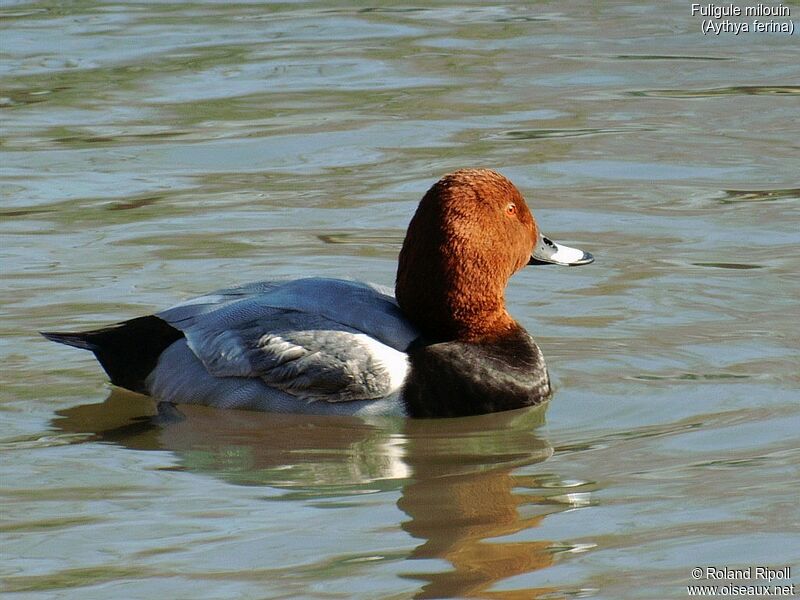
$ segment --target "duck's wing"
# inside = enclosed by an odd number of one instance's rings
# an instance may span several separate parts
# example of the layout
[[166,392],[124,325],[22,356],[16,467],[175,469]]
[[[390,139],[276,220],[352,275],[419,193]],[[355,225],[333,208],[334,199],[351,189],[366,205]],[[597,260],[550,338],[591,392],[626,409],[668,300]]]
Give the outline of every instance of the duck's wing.
[[305,279],[263,281],[221,290],[183,302],[155,315],[175,327],[183,331],[199,323],[222,330],[259,317],[262,310],[281,309],[321,316],[364,333],[395,349],[403,351],[419,336],[419,332],[403,315],[390,289],[379,285],[356,281],[326,278],[303,278]]
[[183,333],[189,347],[212,375],[220,377],[257,377],[271,386],[305,400],[349,401],[381,398],[395,392],[401,385],[408,367],[405,350],[418,334],[401,313],[393,297],[385,289],[360,282],[316,278],[281,282],[262,282],[225,290],[193,299],[156,315]]

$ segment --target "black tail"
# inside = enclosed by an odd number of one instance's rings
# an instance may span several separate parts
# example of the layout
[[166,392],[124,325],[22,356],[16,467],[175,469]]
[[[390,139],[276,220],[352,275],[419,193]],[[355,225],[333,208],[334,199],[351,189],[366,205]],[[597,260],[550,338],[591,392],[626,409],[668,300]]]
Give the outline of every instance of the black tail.
[[93,352],[113,384],[140,393],[148,393],[144,381],[155,367],[160,354],[170,345],[183,337],[183,333],[156,316],[145,316],[100,329],[86,332],[40,332],[44,337],[52,341],[87,350]]

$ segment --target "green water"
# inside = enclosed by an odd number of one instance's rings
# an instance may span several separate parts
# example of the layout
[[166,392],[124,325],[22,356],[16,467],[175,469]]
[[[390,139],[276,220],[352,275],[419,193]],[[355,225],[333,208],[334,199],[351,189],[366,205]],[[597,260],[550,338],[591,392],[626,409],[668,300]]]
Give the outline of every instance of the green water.
[[[3,2],[0,6],[0,315],[0,589],[8,598],[363,598],[687,598],[695,567],[792,566],[800,574],[800,415],[798,229],[800,218],[800,52],[796,34],[703,35],[686,2],[569,2],[424,4],[404,9],[392,3],[202,3]],[[326,419],[192,408],[154,420],[150,400],[111,389],[90,355],[44,341],[37,330],[78,329],[138,316],[214,288],[281,275],[355,276],[391,286],[401,239],[418,199],[442,173],[464,166],[496,167],[519,185],[547,235],[596,254],[596,264],[578,269],[529,268],[514,277],[508,290],[509,310],[535,336],[548,360],[558,391],[546,409],[452,421]]]

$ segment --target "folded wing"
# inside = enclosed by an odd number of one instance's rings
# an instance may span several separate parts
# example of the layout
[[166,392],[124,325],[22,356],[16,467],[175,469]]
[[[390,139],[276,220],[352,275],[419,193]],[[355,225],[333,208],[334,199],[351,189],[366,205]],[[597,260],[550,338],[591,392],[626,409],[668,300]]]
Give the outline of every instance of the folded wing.
[[224,290],[183,303],[156,315],[183,333],[191,350],[210,374],[219,377],[259,378],[268,385],[305,401],[324,400],[331,402],[377,399],[391,394],[401,386],[408,367],[405,350],[418,334],[403,316],[390,293],[379,287],[359,282],[315,278],[281,282],[262,282]]

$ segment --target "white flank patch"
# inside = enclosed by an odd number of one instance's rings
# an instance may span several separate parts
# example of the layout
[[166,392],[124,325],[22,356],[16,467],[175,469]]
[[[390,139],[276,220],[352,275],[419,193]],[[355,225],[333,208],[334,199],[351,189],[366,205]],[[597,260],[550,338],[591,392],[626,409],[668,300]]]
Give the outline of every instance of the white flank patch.
[[354,334],[369,351],[375,361],[381,365],[389,375],[390,381],[390,388],[387,395],[393,394],[401,389],[409,371],[409,364],[407,354],[403,352],[396,350],[378,341],[367,334]]

